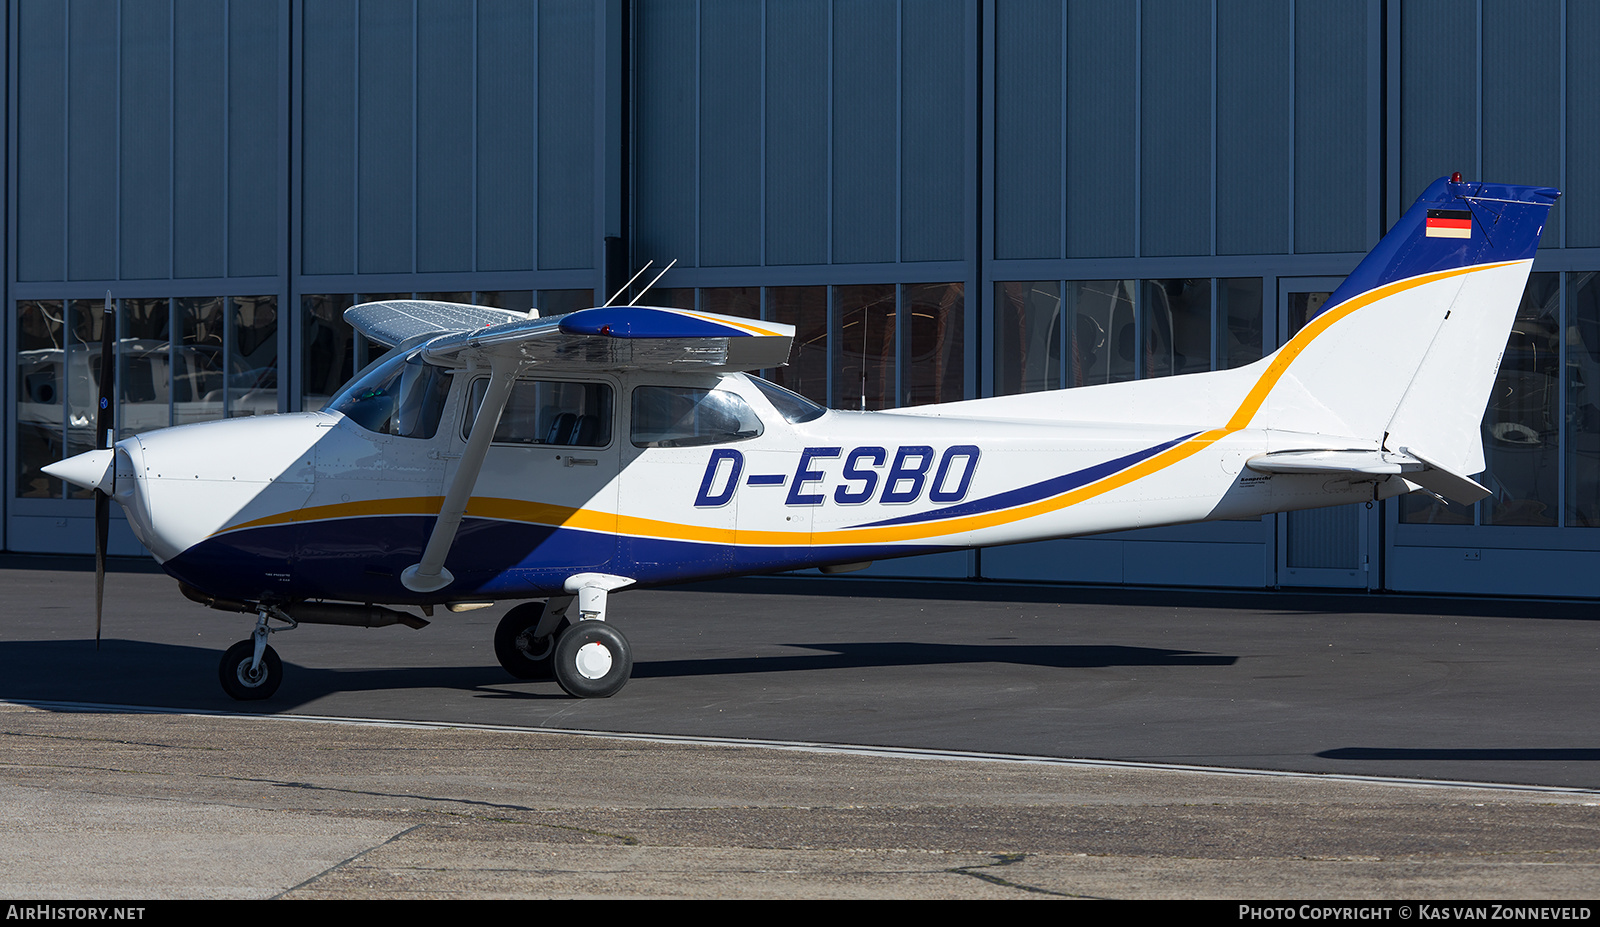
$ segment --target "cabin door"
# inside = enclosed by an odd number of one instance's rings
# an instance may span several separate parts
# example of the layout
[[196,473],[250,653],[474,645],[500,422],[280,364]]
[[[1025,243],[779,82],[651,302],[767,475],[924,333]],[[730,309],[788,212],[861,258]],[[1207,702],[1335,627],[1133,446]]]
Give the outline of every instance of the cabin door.
[[[518,570],[559,577],[579,572],[608,570],[617,553],[614,518],[620,442],[616,423],[617,384],[597,377],[589,380],[519,379],[513,389],[481,471],[458,546],[471,550],[476,567],[492,572]],[[457,448],[464,446],[472,417],[487,387],[488,377],[478,377],[472,382],[468,413],[456,436]]]

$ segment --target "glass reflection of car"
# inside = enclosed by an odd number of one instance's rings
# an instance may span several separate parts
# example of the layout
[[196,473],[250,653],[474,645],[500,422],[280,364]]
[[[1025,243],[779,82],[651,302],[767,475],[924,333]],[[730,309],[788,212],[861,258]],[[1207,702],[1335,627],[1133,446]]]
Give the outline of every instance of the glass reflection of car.
[[[1483,481],[1495,492],[1486,517],[1491,524],[1555,525],[1558,513],[1561,350],[1562,330],[1560,319],[1559,291],[1551,275],[1536,274],[1531,278],[1511,330],[1482,423],[1488,473]],[[1570,357],[1567,371],[1574,401],[1581,398],[1586,372]]]
[[[277,411],[276,367],[237,370],[229,383],[224,384],[222,349],[208,346],[183,346],[173,349],[167,342],[150,339],[124,339],[117,348],[121,356],[119,433],[124,436],[176,424],[223,417],[225,389],[231,416],[273,413]],[[94,443],[90,435],[99,393],[100,345],[75,345],[69,352],[57,347],[19,352],[19,382],[23,391],[16,408],[20,424],[57,428],[61,427],[64,401],[70,444]]]

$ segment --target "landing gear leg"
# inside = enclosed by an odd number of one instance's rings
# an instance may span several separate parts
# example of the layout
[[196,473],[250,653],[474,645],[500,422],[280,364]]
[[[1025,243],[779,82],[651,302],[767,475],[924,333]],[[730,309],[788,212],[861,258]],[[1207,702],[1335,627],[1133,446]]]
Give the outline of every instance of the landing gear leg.
[[[258,620],[252,636],[233,645],[225,653],[219,665],[219,681],[228,695],[237,700],[259,700],[271,697],[277,690],[282,680],[283,672],[281,660],[273,649],[267,644],[268,636],[278,630],[288,630],[298,625],[274,606],[262,606],[258,611]],[[290,622],[290,628],[274,629],[268,625],[269,617],[276,617]]]
[[[580,698],[604,698],[615,694],[625,686],[631,674],[632,664],[631,647],[625,636],[617,629],[605,623],[607,592],[628,581],[599,574],[588,574],[568,580],[567,591],[576,592],[580,620],[561,633],[557,640],[553,660],[554,673],[559,686],[570,695]],[[594,577],[591,583],[582,580]]]
[[512,608],[501,620],[494,634],[494,651],[502,667],[513,676],[520,679],[549,679],[553,674],[553,658],[559,634],[571,625],[565,614],[572,597],[559,597],[548,602],[528,602]]

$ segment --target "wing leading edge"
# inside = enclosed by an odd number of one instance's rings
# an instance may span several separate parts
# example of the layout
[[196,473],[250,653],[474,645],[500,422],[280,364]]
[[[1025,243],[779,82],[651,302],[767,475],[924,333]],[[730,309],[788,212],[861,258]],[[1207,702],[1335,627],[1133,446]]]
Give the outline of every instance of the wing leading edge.
[[486,365],[498,358],[529,366],[599,370],[645,369],[714,372],[746,371],[786,365],[794,331],[789,325],[686,310],[637,306],[599,307],[546,318],[530,318],[502,310],[414,300],[364,304],[346,311],[345,317],[366,336],[390,345],[418,334],[439,333],[423,350],[426,360],[446,366]]

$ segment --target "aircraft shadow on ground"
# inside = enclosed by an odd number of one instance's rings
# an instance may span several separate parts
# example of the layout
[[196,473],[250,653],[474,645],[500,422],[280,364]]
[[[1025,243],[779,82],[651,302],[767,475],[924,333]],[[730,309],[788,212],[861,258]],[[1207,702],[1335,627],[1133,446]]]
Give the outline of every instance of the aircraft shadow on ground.
[[0,642],[0,699],[99,703],[167,708],[272,713],[339,692],[415,689],[451,689],[530,699],[567,697],[551,683],[547,692],[495,691],[490,687],[517,683],[500,666],[402,667],[335,669],[304,667],[285,660],[284,684],[270,700],[235,702],[222,691],[218,679],[220,650],[112,639],[103,641],[98,653],[90,640]]
[[[551,682],[533,683],[538,691],[510,687],[530,684],[511,679],[499,665],[333,669],[304,667],[285,661],[285,683],[273,698],[257,702],[236,702],[222,693],[216,673],[221,652],[206,648],[115,639],[104,640],[98,652],[90,640],[0,642],[0,699],[92,703],[209,710],[277,711],[340,692],[418,689],[453,689],[498,699],[567,699]],[[792,644],[816,653],[774,656],[642,661],[635,664],[634,679],[652,679],[863,668],[948,666],[998,663],[1059,669],[1101,668],[1119,666],[1223,667],[1235,664],[1238,657],[1156,648],[1105,646],[952,645],[909,642]]]
[[794,643],[787,645],[819,652],[811,654],[636,662],[633,678],[659,678],[732,674],[787,672],[850,668],[872,668],[999,663],[1062,669],[1126,666],[1230,666],[1237,662],[1237,656],[1130,646],[937,644],[914,642],[862,642],[854,643]]
[[1514,761],[1563,762],[1592,762],[1600,760],[1600,749],[1594,748],[1393,748],[1345,747],[1320,752],[1314,755],[1321,758],[1341,760],[1389,762],[1398,761],[1427,761],[1432,760],[1501,762]]

